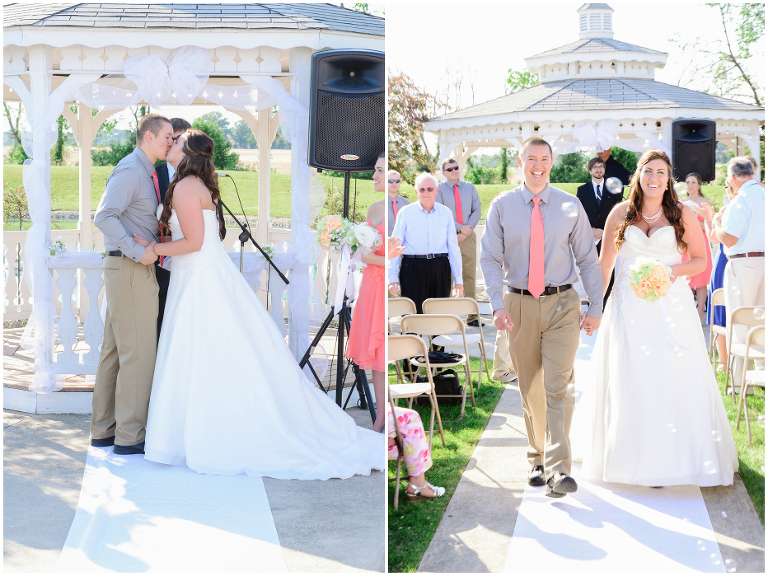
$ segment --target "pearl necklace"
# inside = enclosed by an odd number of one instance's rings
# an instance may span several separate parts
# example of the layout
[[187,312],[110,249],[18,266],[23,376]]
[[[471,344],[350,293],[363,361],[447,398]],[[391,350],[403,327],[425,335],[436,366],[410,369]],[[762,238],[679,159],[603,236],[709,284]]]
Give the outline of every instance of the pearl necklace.
[[663,205],[660,209],[654,216],[648,217],[641,211],[641,215],[644,220],[649,223],[653,223],[660,218],[661,215],[663,210]]

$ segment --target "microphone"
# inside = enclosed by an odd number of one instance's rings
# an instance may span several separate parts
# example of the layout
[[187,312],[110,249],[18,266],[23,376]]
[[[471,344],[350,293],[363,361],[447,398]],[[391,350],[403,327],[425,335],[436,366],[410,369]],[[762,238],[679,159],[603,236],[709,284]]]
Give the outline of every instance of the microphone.
[[214,174],[218,177],[230,177],[229,174],[221,172],[215,172]]

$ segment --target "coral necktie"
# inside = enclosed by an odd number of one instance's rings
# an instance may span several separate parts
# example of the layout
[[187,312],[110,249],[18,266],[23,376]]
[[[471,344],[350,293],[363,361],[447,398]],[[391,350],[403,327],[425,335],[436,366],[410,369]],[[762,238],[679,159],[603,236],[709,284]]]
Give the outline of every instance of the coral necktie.
[[454,194],[456,210],[456,219],[458,223],[462,225],[464,224],[463,220],[463,216],[460,197],[458,188],[458,184],[454,184]]
[[[158,178],[156,171],[152,173],[152,177],[157,196],[159,204],[162,204],[162,200],[160,195]],[[161,242],[164,242],[164,230],[160,227]],[[160,266],[163,266],[164,256],[160,256],[159,259]]]
[[398,211],[397,201],[397,199],[396,197],[392,199],[392,203],[394,216],[396,219]]
[[544,290],[544,235],[543,220],[539,204],[540,199],[537,195],[533,197],[534,206],[531,219],[530,240],[529,275],[528,290],[534,297],[538,298]]

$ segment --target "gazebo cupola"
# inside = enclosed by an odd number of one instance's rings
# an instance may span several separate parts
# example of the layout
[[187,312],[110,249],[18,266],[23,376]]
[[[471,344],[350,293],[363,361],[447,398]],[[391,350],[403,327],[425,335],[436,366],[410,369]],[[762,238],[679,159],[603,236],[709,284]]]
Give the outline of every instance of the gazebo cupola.
[[538,54],[525,59],[526,64],[530,71],[538,74],[540,83],[544,85],[564,80],[626,78],[631,79],[654,80],[655,69],[664,67],[667,57],[665,53],[619,41],[613,39],[612,15],[613,9],[605,3],[589,3],[583,5],[578,11],[579,40],[561,47]]

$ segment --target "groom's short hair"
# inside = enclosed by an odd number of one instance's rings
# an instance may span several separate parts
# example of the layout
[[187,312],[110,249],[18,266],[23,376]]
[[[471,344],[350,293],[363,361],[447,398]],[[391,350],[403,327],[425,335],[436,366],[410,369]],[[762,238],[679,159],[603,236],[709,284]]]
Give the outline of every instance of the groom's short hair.
[[171,124],[171,121],[166,117],[156,113],[149,113],[141,118],[138,124],[137,131],[137,144],[143,142],[145,133],[150,130],[155,135],[157,135],[165,123]]
[[191,128],[191,124],[186,120],[182,118],[171,118],[170,121],[174,133],[181,132],[186,132]]

